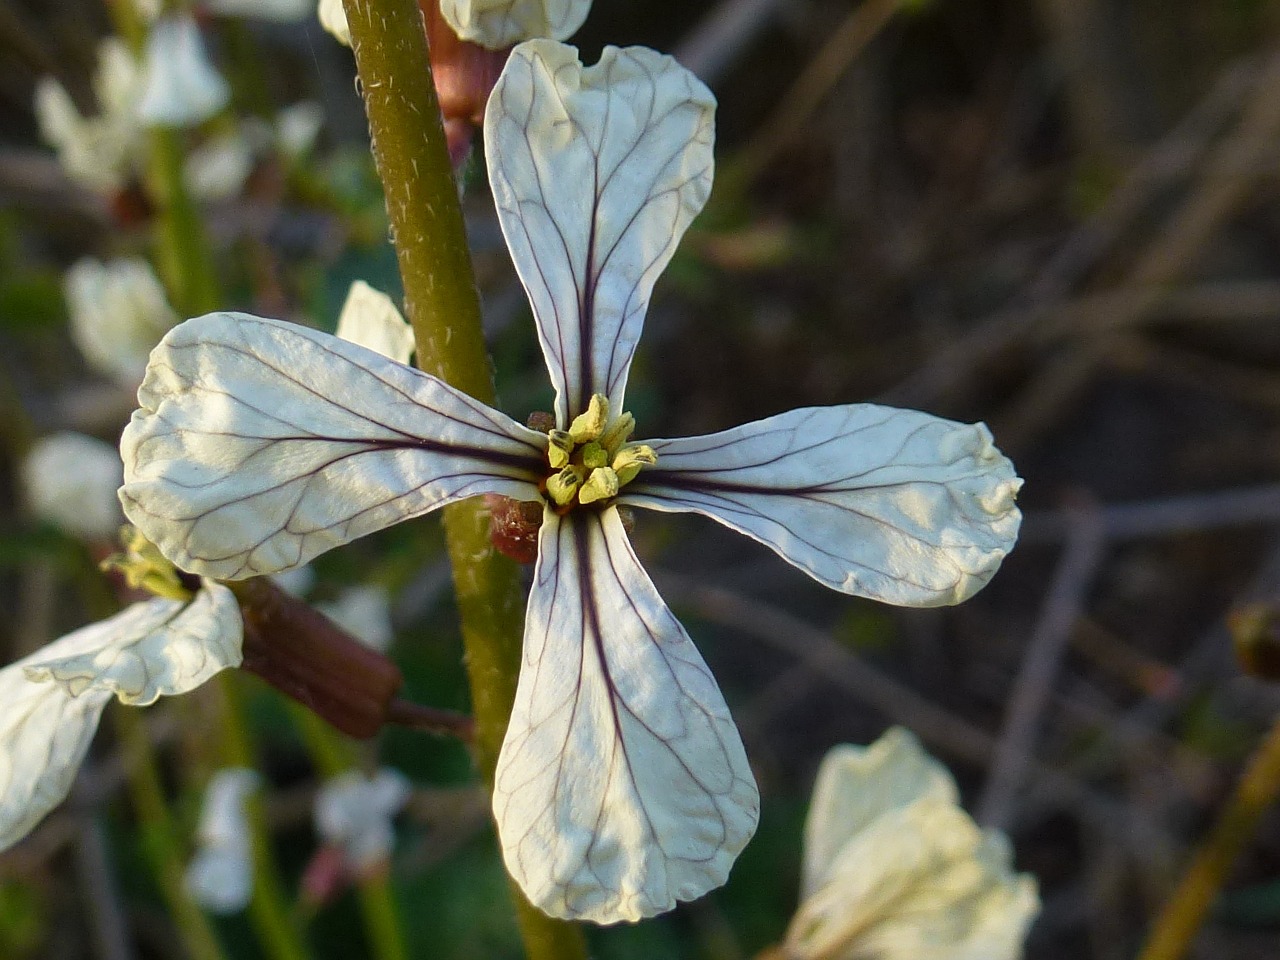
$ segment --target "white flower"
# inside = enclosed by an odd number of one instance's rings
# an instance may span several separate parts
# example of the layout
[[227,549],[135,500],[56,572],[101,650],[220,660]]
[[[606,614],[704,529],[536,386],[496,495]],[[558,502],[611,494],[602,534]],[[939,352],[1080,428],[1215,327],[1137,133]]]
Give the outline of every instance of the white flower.
[[522,41],[537,38],[548,38],[559,41],[566,40],[578,30],[589,12],[593,0],[440,0],[440,13],[460,38],[490,49],[500,50]]
[[101,111],[96,117],[82,117],[63,86],[51,77],[41,78],[36,85],[34,108],[43,138],[57,150],[60,163],[72,180],[93,191],[103,193],[120,188],[133,171],[145,146],[137,105],[141,92],[142,77],[139,66],[122,41],[110,37],[99,45],[98,68],[94,78],[94,89]]
[[322,27],[343,45],[350,47],[352,43],[348,24],[342,0],[319,0],[317,14]]
[[982,831],[959,806],[955,783],[947,769],[926,754],[912,733],[895,727],[869,747],[840,746],[830,751],[820,767],[805,831],[805,854],[800,907],[788,931],[784,951],[790,960],[1017,960],[1025,934],[1039,907],[1036,882],[1030,875],[1013,873],[1008,839],[996,831]]
[[178,318],[167,300],[163,287],[148,263],[138,258],[114,260],[104,264],[90,257],[77,262],[67,273],[64,283],[72,339],[90,366],[132,391],[141,382],[151,350],[163,335],[178,322]]
[[134,604],[115,616],[77,630],[0,671],[0,793],[0,850],[15,844],[67,795],[99,722],[102,711],[113,695],[126,705],[147,706],[162,696],[189,692],[222,669],[240,664],[242,628],[237,602],[229,590],[207,579],[190,602],[158,598]]
[[312,101],[300,101],[280,110],[277,114],[274,130],[275,144],[285,159],[295,160],[303,157],[311,151],[324,123],[324,109],[319,103]]
[[254,167],[254,150],[249,138],[236,130],[207,140],[189,153],[184,162],[184,180],[191,195],[202,202],[224,200],[238,196]]
[[86,540],[115,540],[122,518],[115,492],[122,478],[122,466],[118,450],[109,443],[90,436],[71,432],[62,432],[39,439],[24,458],[21,473],[26,502],[34,514],[70,534]]
[[136,109],[143,122],[150,125],[170,127],[194,127],[218,112],[228,103],[230,92],[227,83],[208,59],[198,25],[190,15],[163,18],[154,24],[147,39],[143,60],[143,75],[141,101]]
[[556,395],[556,430],[537,433],[426,375],[338,338],[276,321],[227,312],[180,324],[157,348],[122,443],[127,479],[120,495],[127,514],[178,566],[226,579],[286,570],[347,541],[466,497],[490,493],[545,504],[515,705],[496,771],[494,810],[507,866],[533,904],[557,916],[609,923],[657,914],[720,885],[756,826],[759,797],[735,726],[711,673],[631,551],[617,505],[702,513],[757,540],[824,584],[844,592],[913,606],[958,603],[986,584],[1015,540],[1020,517],[1013,500],[1020,483],[984,428],[872,405],[800,409],[706,437],[628,443],[634,421],[623,410],[626,381],[653,285],[711,188],[714,101],[708,89],[671,59],[642,48],[606,49],[598,66],[583,70],[572,47],[538,40],[515,48],[489,103],[485,130],[490,178],[505,235],[531,301]]
[[207,785],[196,834],[197,850],[184,875],[184,886],[192,900],[211,913],[230,914],[246,909],[252,897],[254,872],[252,842],[246,807],[248,798],[260,783],[257,772],[246,768],[225,768],[215,773]]
[[371,779],[356,771],[347,772],[326,782],[317,794],[314,809],[316,830],[324,841],[341,849],[347,865],[358,873],[374,868],[389,859],[394,841],[392,820],[408,801],[411,791],[409,781],[395,769],[382,768]]
[[374,584],[345,588],[334,602],[316,604],[316,609],[366,646],[380,653],[385,653],[394,637],[389,600],[385,589]]

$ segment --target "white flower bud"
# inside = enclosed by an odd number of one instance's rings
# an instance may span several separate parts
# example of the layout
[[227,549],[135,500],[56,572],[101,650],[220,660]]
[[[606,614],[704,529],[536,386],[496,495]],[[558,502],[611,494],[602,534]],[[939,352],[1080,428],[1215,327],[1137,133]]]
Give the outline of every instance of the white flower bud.
[[132,391],[141,382],[151,350],[164,334],[177,323],[178,318],[166,299],[162,285],[148,264],[139,258],[116,260],[105,264],[87,257],[68,270],[64,283],[72,338],[90,366]]
[[118,451],[110,444],[90,436],[69,432],[64,432],[42,438],[32,448],[22,464],[22,477],[27,503],[34,514],[70,534],[88,540],[114,540],[123,519],[115,492],[122,481],[123,468]]

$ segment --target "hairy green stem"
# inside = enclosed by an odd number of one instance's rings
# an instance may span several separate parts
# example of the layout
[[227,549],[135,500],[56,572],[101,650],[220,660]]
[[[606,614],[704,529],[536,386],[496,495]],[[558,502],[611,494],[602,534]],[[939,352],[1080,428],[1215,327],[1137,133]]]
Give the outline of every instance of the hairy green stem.
[[1175,892],[1158,917],[1138,960],[1178,960],[1186,955],[1239,854],[1255,833],[1259,820],[1280,794],[1280,720],[1277,720],[1260,749],[1254,756],[1210,834],[1197,849]]
[[187,954],[194,960],[226,960],[226,956],[206,916],[185,892],[183,881],[186,859],[178,840],[165,798],[154,750],[139,712],[134,707],[121,707],[115,711],[114,722],[128,760],[128,786],[143,838],[143,849],[156,879],[161,894],[172,916]]
[[[416,0],[344,0],[379,174],[382,180],[405,294],[406,314],[416,333],[418,366],[482,401],[493,404],[495,395],[468,246],[431,72],[423,20]],[[488,514],[477,497],[444,509],[444,521],[472,693],[475,722],[475,758],[489,787],[514,699],[523,631],[523,597],[516,565],[495,552],[489,538]],[[574,960],[587,957],[580,929],[549,918],[529,905],[513,886],[521,931],[530,960]]]

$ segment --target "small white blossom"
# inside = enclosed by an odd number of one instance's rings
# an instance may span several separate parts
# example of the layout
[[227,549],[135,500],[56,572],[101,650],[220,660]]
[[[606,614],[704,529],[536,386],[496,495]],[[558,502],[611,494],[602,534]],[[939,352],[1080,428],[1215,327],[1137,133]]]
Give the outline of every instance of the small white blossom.
[[207,785],[196,834],[197,850],[184,875],[184,887],[193,901],[211,913],[230,914],[246,909],[252,897],[254,873],[252,838],[246,809],[249,796],[258,788],[260,781],[256,772],[246,768],[226,768],[216,772]]
[[981,830],[959,806],[956,785],[948,770],[926,753],[912,733],[895,727],[870,747],[840,746],[830,751],[820,767],[805,831],[805,854],[800,907],[788,931],[784,947],[789,960],[1018,960],[1027,929],[1039,908],[1036,882],[1030,875],[1013,873],[1009,843],[1001,833]]
[[254,151],[249,139],[239,131],[233,131],[207,140],[189,153],[184,162],[184,180],[191,195],[200,201],[220,201],[238,196],[254,167]]
[[94,117],[82,117],[64,87],[51,77],[42,77],[36,84],[34,107],[42,137],[56,149],[62,167],[73,181],[95,192],[104,193],[119,189],[135,170],[145,145],[137,104],[142,90],[142,77],[139,65],[123,43],[118,38],[108,38],[99,45],[98,66],[93,85],[101,112]]
[[393,817],[406,805],[411,793],[410,784],[402,774],[392,768],[382,768],[371,779],[356,771],[345,773],[326,782],[317,793],[314,810],[317,833],[325,842],[341,849],[347,865],[358,873],[375,868],[389,859],[394,843]]
[[123,469],[118,449],[103,440],[72,432],[62,432],[39,439],[23,459],[21,474],[26,502],[33,514],[72,535],[90,541],[110,541],[116,537],[123,519],[115,492],[122,478]]
[[499,51],[525,40],[544,38],[560,41],[566,40],[580,28],[590,9],[592,0],[440,0],[440,13],[461,39]]
[[515,48],[486,108],[485,137],[490,179],[505,237],[530,299],[556,397],[554,430],[537,433],[436,379],[338,337],[246,314],[216,313],[181,324],[157,348],[122,443],[127,480],[119,495],[129,518],[178,566],[220,578],[241,578],[288,569],[345,542],[460,499],[490,493],[544,504],[518,690],[496,772],[494,812],[508,868],[532,903],[555,916],[609,923],[654,915],[722,884],[757,823],[758,793],[736,728],[710,671],[634,555],[617,507],[700,513],[753,538],[823,584],[845,593],[920,607],[960,602],[987,583],[1014,542],[1021,517],[1014,502],[1020,482],[984,427],[869,404],[800,409],[708,436],[630,443],[634,423],[624,406],[627,379],[653,285],[711,190],[714,99],[705,86],[671,59],[642,48],[606,48],[598,66],[584,70],[571,47],[535,40]]
[[195,126],[219,112],[229,102],[230,90],[225,80],[209,60],[196,22],[190,15],[163,18],[154,24],[148,36],[143,58],[142,97],[137,109],[142,121],[149,125],[172,127]]
[[0,804],[0,850],[15,844],[67,795],[88,749],[102,712],[113,695],[127,705],[147,706],[160,697],[189,692],[221,670],[241,663],[242,622],[236,600],[229,590],[207,579],[190,602],[158,598],[134,604],[111,618],[77,630],[0,671]]
[[148,263],[140,258],[121,259],[104,263],[86,257],[73,265],[65,277],[64,286],[73,341],[91,366],[131,391],[141,382],[151,350],[165,333],[178,322],[178,317],[168,302],[163,287]]
[[376,584],[345,588],[334,602],[316,604],[316,609],[369,648],[381,653],[388,649],[394,636],[389,600],[386,590]]
[[312,150],[324,122],[324,112],[321,105],[313,101],[300,101],[278,111],[274,130],[275,138],[275,145],[286,159],[295,160],[302,158]]

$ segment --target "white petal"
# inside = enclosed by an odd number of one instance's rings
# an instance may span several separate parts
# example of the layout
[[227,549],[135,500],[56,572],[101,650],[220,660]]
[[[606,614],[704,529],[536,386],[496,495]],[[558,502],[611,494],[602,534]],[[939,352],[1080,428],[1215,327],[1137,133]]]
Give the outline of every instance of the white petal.
[[878,816],[926,798],[955,805],[960,798],[950,771],[925,752],[918,739],[907,730],[895,726],[871,746],[840,745],[830,750],[823,760],[816,777],[810,809],[805,828],[802,900],[828,880],[838,855],[845,844],[860,831],[868,828]]
[[198,840],[204,845],[215,845],[229,843],[248,834],[246,800],[260,785],[261,779],[255,770],[242,767],[231,767],[217,770],[206,785],[200,817],[196,833]]
[[159,20],[153,27],[147,41],[143,62],[143,90],[137,113],[145,123],[162,126],[181,127],[193,126],[211,117],[225,106],[230,96],[229,86],[208,59],[197,24],[189,15]]
[[736,729],[717,685],[689,637],[664,603],[633,553],[615,509],[596,515],[581,513],[560,519],[549,510],[540,532],[539,553],[526,623],[523,661],[513,713],[497,765],[494,808],[506,865],[532,903],[553,916],[605,923],[635,920],[666,911],[723,883],[736,856],[756,829],[759,796]]
[[515,48],[492,94],[486,112],[485,137],[490,179],[504,235],[533,306],[542,345],[557,393],[556,412],[561,427],[586,409],[592,393],[607,394],[616,413],[621,411],[628,372],[655,280],[667,264],[688,224],[703,206],[711,188],[714,98],[704,85],[672,59],[645,48],[605,48],[598,65],[584,70],[574,48],[549,41],[532,41]]
[[114,123],[135,126],[138,100],[142,93],[143,76],[140,64],[124,41],[117,37],[108,37],[101,42],[98,49],[98,67],[94,77],[94,90],[104,115],[113,119]]
[[413,330],[390,297],[358,279],[351,286],[338,320],[336,336],[375,351],[401,364],[408,364],[415,347]]
[[994,447],[986,426],[959,424],[919,412],[867,405],[800,409],[705,437],[649,441],[659,460],[624,489],[621,501],[657,510],[698,512],[761,542],[821,582],[843,592],[908,606],[934,606],[961,602],[987,583],[1015,542],[1021,517],[1014,500],[1021,484],[1010,462]]
[[252,899],[253,885],[253,868],[252,849],[246,833],[241,840],[218,845],[201,847],[189,863],[183,877],[184,887],[191,899],[204,910],[217,915],[227,915],[237,913],[245,909]]
[[117,448],[97,438],[71,432],[63,432],[39,439],[23,459],[21,473],[26,501],[33,513],[68,533],[88,540],[111,541],[117,537],[122,518],[115,493],[122,475],[122,466]]
[[199,200],[209,202],[229,199],[239,195],[254,167],[253,149],[247,138],[236,130],[206,141],[189,153],[184,162],[184,180],[191,195]]
[[351,540],[459,499],[489,492],[530,500],[540,497],[531,477],[543,472],[545,437],[426,375],[333,336],[289,324],[242,314],[218,313],[188,321],[171,331],[156,349],[138,397],[141,404],[121,440],[126,482],[119,494],[127,517],[178,566],[224,580],[285,570]]
[[318,18],[323,28],[338,41],[344,45],[350,47],[352,42],[349,28],[342,0],[319,0],[317,11]]
[[803,901],[786,935],[787,956],[798,958],[875,958],[879,960],[1018,960],[1024,935],[1039,905],[1034,878],[1013,874],[1007,842],[997,834],[983,833],[961,809],[941,799],[926,799],[881,815],[844,845],[827,882]]
[[307,154],[313,148],[324,123],[324,108],[316,101],[300,101],[279,111],[276,116],[275,133],[276,144],[283,155],[287,158],[296,160]]
[[56,80],[48,76],[37,79],[35,88],[33,106],[41,136],[49,145],[61,148],[80,136],[84,121],[67,90]]
[[592,0],[440,0],[440,12],[460,38],[494,50],[500,50],[522,41],[538,38],[548,38],[559,41],[565,40],[577,31],[589,12]]
[[0,850],[6,849],[24,837],[49,811],[66,797],[88,750],[104,708],[112,695],[106,690],[93,689],[76,698],[56,684],[34,682],[26,677],[25,668],[34,658],[56,652],[80,649],[80,632],[75,633],[0,671],[0,703],[5,704],[0,716]]
[[160,697],[187,693],[224,669],[241,663],[242,622],[237,601],[229,589],[207,580],[189,603],[159,598],[135,604],[117,616],[82,629],[66,638],[82,637],[83,649],[55,654],[55,647],[48,647],[25,668],[30,680],[57,683],[75,697],[87,690],[105,690],[115,694],[123,703],[145,707]]

